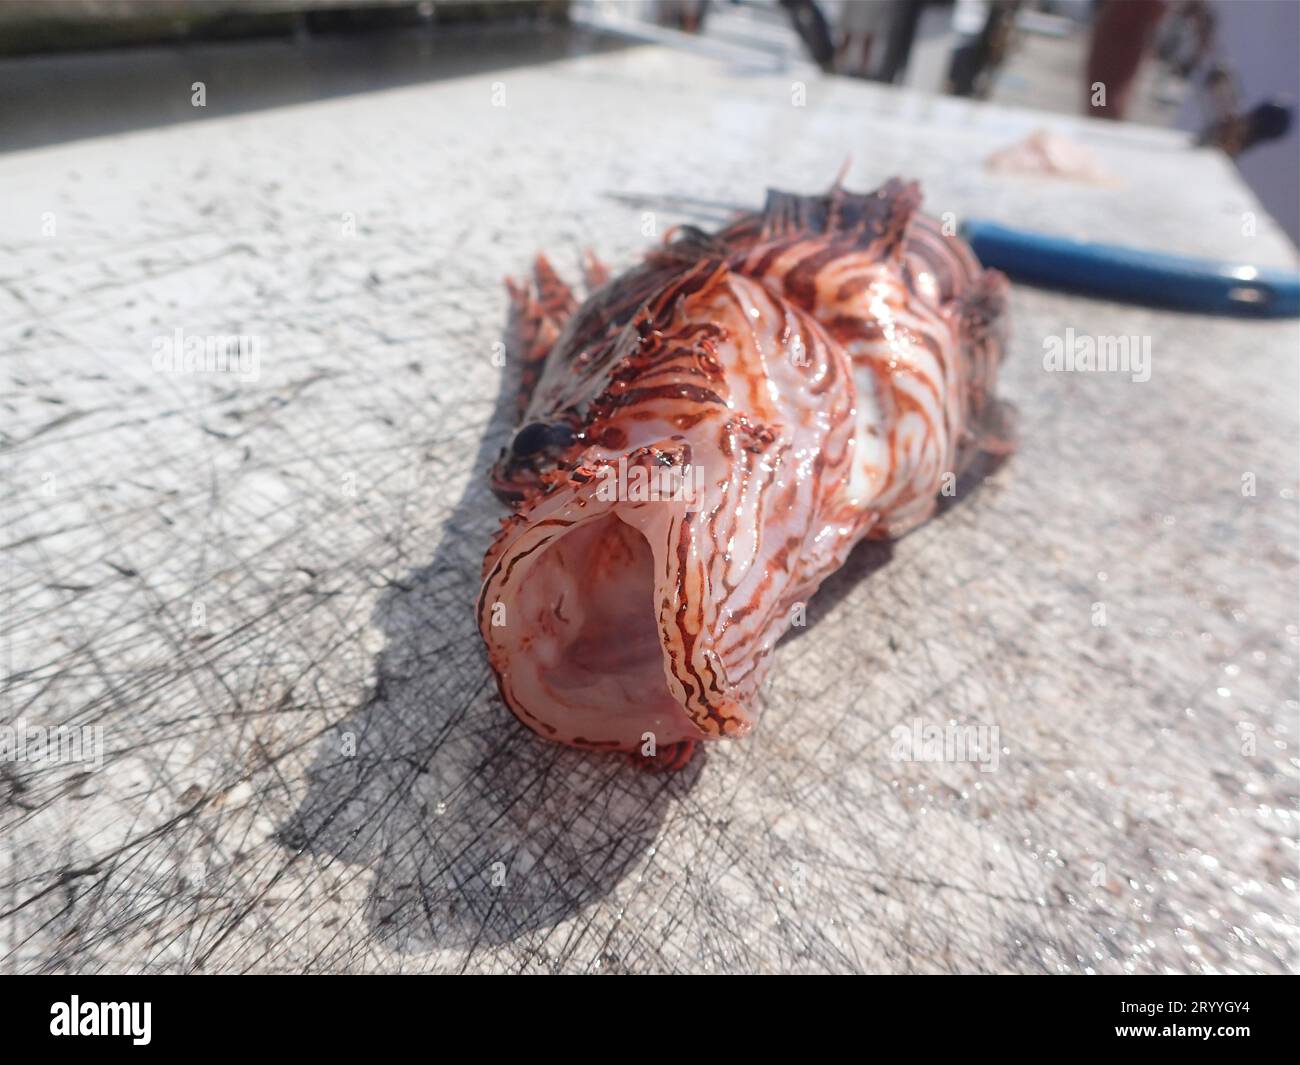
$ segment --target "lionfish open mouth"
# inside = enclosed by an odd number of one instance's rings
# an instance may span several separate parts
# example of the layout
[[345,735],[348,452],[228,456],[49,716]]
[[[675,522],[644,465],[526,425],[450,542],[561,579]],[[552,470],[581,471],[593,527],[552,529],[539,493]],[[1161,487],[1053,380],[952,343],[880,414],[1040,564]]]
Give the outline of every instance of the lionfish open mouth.
[[623,751],[656,768],[683,765],[698,740],[743,734],[754,724],[757,699],[775,644],[805,602],[862,537],[897,536],[928,518],[948,477],[956,479],[980,449],[1006,451],[993,394],[1002,347],[1005,280],[980,266],[964,243],[918,212],[918,187],[895,180],[864,196],[835,187],[824,197],[770,192],[764,211],[745,215],[715,235],[685,230],[612,282],[594,257],[584,263],[591,295],[580,305],[543,257],[538,257],[533,284],[511,285],[513,346],[523,361],[522,426],[493,469],[495,490],[517,506],[486,555],[478,621],[503,698],[520,720],[543,736],[577,747]]

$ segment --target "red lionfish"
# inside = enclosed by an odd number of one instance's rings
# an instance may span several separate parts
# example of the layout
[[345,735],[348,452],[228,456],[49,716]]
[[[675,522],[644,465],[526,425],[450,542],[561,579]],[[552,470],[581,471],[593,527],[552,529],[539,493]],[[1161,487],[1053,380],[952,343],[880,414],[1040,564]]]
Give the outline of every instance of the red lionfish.
[[[863,196],[836,186],[820,197],[769,191],[763,211],[743,215],[714,235],[680,226],[639,264],[615,280],[590,252],[583,262],[590,296],[581,303],[541,255],[531,284],[510,282],[512,350],[522,359],[521,427],[492,470],[493,488],[516,506],[487,553],[477,616],[503,700],[523,723],[546,738],[581,748],[626,752],[652,769],[684,766],[697,741],[745,734],[756,720],[756,699],[777,641],[801,606],[862,538],[898,537],[930,516],[946,479],[958,476],[980,450],[1006,452],[994,390],[1004,339],[1005,278],[982,268],[966,245],[919,211],[919,188],[895,179]],[[682,490],[653,498],[608,489],[633,483],[629,471],[647,476],[677,470]]]

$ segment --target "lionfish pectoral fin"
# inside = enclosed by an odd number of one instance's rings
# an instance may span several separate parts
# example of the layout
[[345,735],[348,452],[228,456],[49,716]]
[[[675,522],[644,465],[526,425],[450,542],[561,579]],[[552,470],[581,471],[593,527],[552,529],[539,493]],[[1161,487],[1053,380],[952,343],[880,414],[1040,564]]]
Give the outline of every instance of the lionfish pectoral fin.
[[577,298],[542,253],[535,260],[533,281],[506,279],[511,306],[507,337],[507,350],[517,356],[521,364],[517,405],[521,414],[527,405],[546,359],[568,320],[577,308]]
[[590,249],[585,249],[582,260],[582,268],[584,276],[584,283],[589,293],[593,292],[607,283],[611,275],[608,266]]
[[505,337],[505,352],[519,363],[519,381],[516,401],[518,413],[522,414],[530,398],[548,354],[560,334],[560,327],[545,312],[531,283],[507,278],[506,283],[510,299],[510,309]]
[[534,260],[534,276],[540,302],[545,313],[562,329],[577,308],[578,302],[572,290],[563,280],[544,254],[538,253]]

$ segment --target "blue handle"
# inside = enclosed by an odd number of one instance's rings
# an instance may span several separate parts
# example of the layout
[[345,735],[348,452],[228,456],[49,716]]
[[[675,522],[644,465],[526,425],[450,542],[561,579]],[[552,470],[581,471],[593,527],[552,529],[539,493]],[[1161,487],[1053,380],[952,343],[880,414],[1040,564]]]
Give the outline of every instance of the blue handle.
[[984,266],[1000,269],[1012,277],[1046,286],[1147,304],[1153,304],[1207,313],[1269,317],[1293,317],[1300,314],[1300,273],[1284,269],[1261,268],[1189,258],[1121,246],[1084,242],[1019,230],[989,221],[970,220],[963,227],[963,234]]

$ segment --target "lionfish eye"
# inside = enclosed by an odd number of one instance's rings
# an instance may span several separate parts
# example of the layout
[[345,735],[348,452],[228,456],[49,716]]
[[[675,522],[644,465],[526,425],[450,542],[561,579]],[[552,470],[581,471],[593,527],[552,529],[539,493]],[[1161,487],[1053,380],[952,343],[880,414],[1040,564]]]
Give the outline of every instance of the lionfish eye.
[[512,443],[512,452],[517,457],[525,457],[538,451],[545,445],[547,437],[547,427],[544,423],[534,422],[525,426],[516,433]]
[[573,433],[569,426],[562,423],[555,423],[547,426],[547,442],[552,446],[565,449],[573,443]]
[[512,440],[511,451],[515,457],[522,458],[533,454],[549,446],[565,447],[572,443],[572,431],[562,423],[549,424],[540,422],[533,422],[520,429]]

